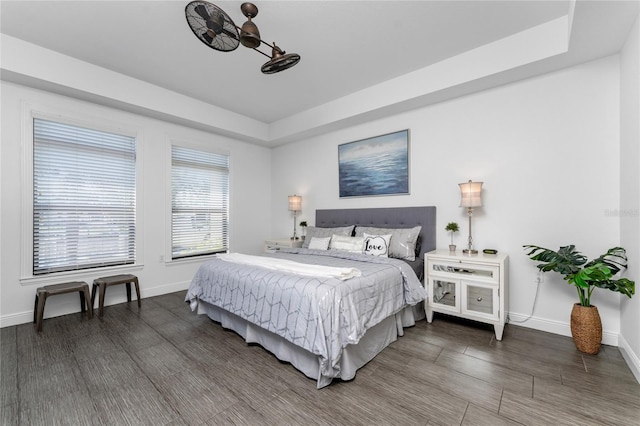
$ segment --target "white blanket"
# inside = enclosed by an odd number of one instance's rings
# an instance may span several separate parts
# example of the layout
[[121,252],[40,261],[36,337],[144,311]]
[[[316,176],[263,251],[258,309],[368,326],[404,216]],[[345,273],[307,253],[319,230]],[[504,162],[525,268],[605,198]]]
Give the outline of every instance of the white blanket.
[[308,276],[319,276],[336,278],[344,281],[352,278],[361,276],[361,272],[358,268],[340,267],[335,267],[301,263],[285,259],[248,255],[239,253],[217,254],[218,259],[234,263],[253,265],[269,269],[301,275]]

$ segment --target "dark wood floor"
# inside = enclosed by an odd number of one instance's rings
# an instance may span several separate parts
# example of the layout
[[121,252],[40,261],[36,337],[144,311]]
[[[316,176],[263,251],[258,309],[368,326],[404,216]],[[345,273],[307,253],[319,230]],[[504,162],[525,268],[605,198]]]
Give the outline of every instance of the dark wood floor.
[[358,372],[354,381],[336,383],[317,391],[315,383],[285,363],[280,362],[259,346],[248,346],[240,337],[205,318],[191,313],[183,301],[184,291],[143,300],[140,311],[135,303],[106,307],[103,319],[88,320],[79,313],[45,320],[43,333],[36,333],[31,323],[1,329],[1,408],[3,425],[95,424],[206,425],[242,424],[255,425],[494,425],[519,424],[544,425],[638,425],[640,420],[640,388],[615,347],[604,347],[596,357],[578,353],[569,338],[508,325],[502,342],[496,341],[490,328],[437,315],[432,325],[422,321]]

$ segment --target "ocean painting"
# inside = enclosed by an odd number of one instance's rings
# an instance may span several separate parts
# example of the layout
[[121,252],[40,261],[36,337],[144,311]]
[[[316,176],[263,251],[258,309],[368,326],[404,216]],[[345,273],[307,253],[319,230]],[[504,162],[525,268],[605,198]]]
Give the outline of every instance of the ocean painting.
[[348,197],[386,195],[409,194],[409,168],[408,164],[409,148],[409,129],[397,132],[339,145],[339,191],[340,197]]

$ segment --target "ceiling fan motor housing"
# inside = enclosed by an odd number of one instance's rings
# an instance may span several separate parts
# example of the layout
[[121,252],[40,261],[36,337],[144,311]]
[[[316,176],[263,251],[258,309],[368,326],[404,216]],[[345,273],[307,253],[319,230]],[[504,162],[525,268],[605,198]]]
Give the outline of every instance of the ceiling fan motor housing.
[[240,33],[240,41],[242,45],[248,48],[255,48],[259,47],[261,42],[260,38],[260,34],[258,29],[256,25],[252,22],[250,16],[249,19],[242,25]]

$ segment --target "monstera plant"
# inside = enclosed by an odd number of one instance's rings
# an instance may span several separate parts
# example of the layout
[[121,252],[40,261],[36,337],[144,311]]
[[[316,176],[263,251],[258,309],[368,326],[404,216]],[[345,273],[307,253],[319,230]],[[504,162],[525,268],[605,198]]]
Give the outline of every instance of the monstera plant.
[[524,245],[525,249],[530,250],[527,254],[532,260],[540,262],[537,266],[543,272],[553,271],[562,274],[567,283],[575,286],[580,300],[580,305],[587,307],[591,306],[591,295],[596,287],[618,292],[630,297],[635,293],[635,283],[627,278],[612,279],[617,273],[628,266],[625,248],[619,247],[612,248],[597,258],[590,261],[583,254],[576,250],[574,245],[563,246],[557,251],[533,245]]
[[635,282],[625,277],[614,278],[619,272],[627,267],[627,258],[625,249],[621,247],[610,248],[607,252],[590,261],[572,245],[562,246],[557,251],[534,245],[523,246],[531,259],[538,262],[537,267],[542,272],[556,272],[562,275],[565,281],[576,288],[580,302],[575,304],[571,314],[571,330],[577,348],[583,352],[594,354],[599,352],[602,335],[602,325],[596,306],[591,305],[591,297],[595,288],[607,289],[631,297],[635,292]]

